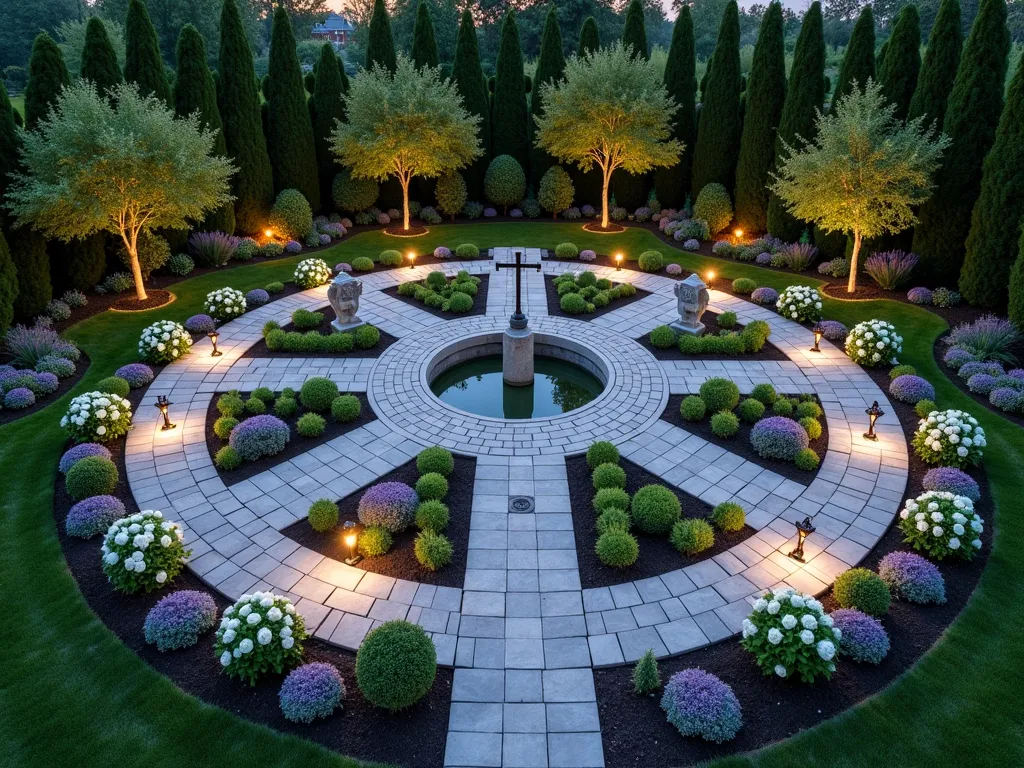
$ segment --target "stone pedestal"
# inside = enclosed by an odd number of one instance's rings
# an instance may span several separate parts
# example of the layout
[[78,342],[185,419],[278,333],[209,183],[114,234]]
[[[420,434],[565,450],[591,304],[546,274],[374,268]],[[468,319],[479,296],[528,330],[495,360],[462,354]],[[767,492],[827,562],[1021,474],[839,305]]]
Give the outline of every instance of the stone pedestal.
[[503,338],[503,381],[510,386],[531,386],[534,381],[534,336],[532,331],[528,329],[517,329],[509,328],[504,331]]
[[677,310],[679,314],[679,320],[669,325],[673,330],[681,334],[699,336],[703,334],[705,327],[700,318],[706,309],[709,302],[709,293],[706,286],[697,274],[693,274],[674,285],[674,292],[677,298]]
[[356,314],[359,307],[359,300],[362,290],[362,282],[343,272],[337,275],[328,287],[328,299],[335,312],[336,318],[331,322],[332,330],[339,332],[350,331],[365,324]]

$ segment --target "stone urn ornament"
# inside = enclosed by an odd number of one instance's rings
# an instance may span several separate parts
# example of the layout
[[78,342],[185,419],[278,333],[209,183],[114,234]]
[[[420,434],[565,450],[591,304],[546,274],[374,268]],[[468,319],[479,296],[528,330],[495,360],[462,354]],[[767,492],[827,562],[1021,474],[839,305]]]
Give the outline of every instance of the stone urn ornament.
[[679,333],[697,336],[701,336],[705,329],[705,325],[700,320],[709,303],[709,293],[706,285],[695,272],[674,286],[674,291],[677,298],[677,309],[680,319],[669,326]]
[[362,281],[353,277],[342,271],[330,283],[327,293],[330,304],[337,317],[331,322],[332,329],[339,332],[346,332],[365,324],[357,315],[362,288]]

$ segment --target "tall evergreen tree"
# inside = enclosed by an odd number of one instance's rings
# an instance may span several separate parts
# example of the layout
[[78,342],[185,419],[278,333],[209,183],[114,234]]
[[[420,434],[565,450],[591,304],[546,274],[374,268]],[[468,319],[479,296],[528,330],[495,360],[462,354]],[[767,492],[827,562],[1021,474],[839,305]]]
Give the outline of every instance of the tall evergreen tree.
[[321,193],[321,205],[326,208],[331,198],[331,191],[334,177],[341,169],[335,162],[335,158],[330,149],[330,137],[336,123],[345,119],[345,104],[342,96],[348,93],[348,80],[331,43],[325,43],[321,49],[321,54],[317,66],[316,86],[311,101],[315,106],[314,136]]
[[782,10],[780,2],[771,2],[763,18],[753,55],[752,65],[746,91],[745,119],[743,126],[736,174],[735,215],[737,222],[747,231],[757,232],[766,231],[769,194],[769,172],[774,165],[776,134],[786,97],[786,83],[784,37]]
[[376,63],[386,68],[393,74],[397,67],[397,59],[390,19],[384,0],[375,0],[369,26],[365,65],[365,69],[372,69]]
[[920,208],[912,249],[922,257],[916,276],[929,280],[949,282],[953,276],[959,275],[964,256],[964,245],[971,223],[971,213],[979,195],[984,158],[992,146],[1003,105],[1003,94],[1010,40],[1006,24],[1006,0],[982,0],[963,53],[949,100],[943,131],[953,141],[936,176],[934,195]]
[[[187,24],[182,27],[176,47],[177,72],[173,92],[176,114],[183,117],[198,111],[204,127],[216,134],[213,150],[218,155],[227,156],[227,150],[217,98],[215,82],[207,63],[205,43],[201,35],[193,25]],[[221,231],[233,235],[235,228],[234,204],[229,202],[207,215],[201,226],[205,231]]]
[[930,33],[918,81],[910,106],[908,117],[912,119],[923,115],[929,124],[934,119],[940,127],[944,124],[947,103],[956,75],[963,45],[960,0],[942,0],[936,19]]
[[959,286],[964,298],[972,304],[999,311],[1005,310],[1008,299],[1008,283],[1014,263],[1017,259],[1018,230],[1007,222],[1020,222],[1024,214],[1024,60],[1018,66],[1010,87],[997,129],[994,143],[984,162],[980,193],[972,213],[971,226],[966,243],[966,257],[960,273]]
[[691,173],[697,125],[695,108],[696,92],[695,68],[696,64],[693,25],[690,7],[684,3],[681,7],[675,23],[664,75],[664,82],[669,95],[679,107],[673,118],[673,137],[684,145],[677,165],[657,169],[653,175],[657,197],[663,206],[677,208],[682,206],[690,188]]
[[[1,229],[0,232],[0,336],[4,336],[12,323],[14,316],[14,308],[18,292],[17,269],[12,259],[8,245]],[[4,87],[0,83],[0,88]]]
[[62,88],[70,84],[70,76],[59,47],[48,34],[42,32],[35,38],[28,68],[28,81],[24,92],[25,129],[32,130],[46,115],[59,96]]
[[900,10],[893,28],[878,74],[878,79],[886,99],[896,105],[895,116],[899,119],[906,119],[917,84],[921,63],[920,49],[921,43],[920,17],[916,6],[910,3]]
[[[786,97],[778,127],[775,148],[775,164],[778,164],[784,142],[790,146],[796,146],[797,135],[808,140],[813,140],[816,112],[822,108],[825,94],[824,66],[826,54],[823,33],[823,22],[820,2],[815,1],[805,14],[795,47],[793,61],[787,86]],[[772,235],[788,241],[797,240],[804,228],[804,224],[793,217],[778,196],[772,193],[769,200],[767,223],[768,230]]]
[[740,31],[737,2],[730,0],[723,15],[714,54],[709,64],[708,83],[700,113],[692,175],[692,193],[694,197],[709,183],[717,182],[729,189],[733,188],[740,137],[740,97],[742,81],[739,48]]
[[99,16],[92,16],[87,24],[84,43],[81,56],[80,73],[82,78],[92,81],[102,93],[106,93],[114,86],[122,82],[123,78],[115,50],[109,38],[105,25]]
[[427,2],[420,0],[418,4],[417,13],[413,29],[413,38],[411,52],[411,57],[414,63],[418,67],[428,66],[435,67],[439,66],[439,55],[434,26],[430,11]]
[[75,289],[83,291],[89,291],[102,282],[106,267],[106,234],[101,232],[83,239],[79,238],[64,242],[52,240],[47,243],[47,247],[54,293]]
[[489,95],[480,60],[476,30],[471,12],[467,9],[462,14],[453,65],[453,78],[468,113],[480,116],[479,132],[483,154],[463,172],[467,187],[467,193],[470,200],[479,200],[483,198],[483,182],[487,167],[491,158],[491,127]]
[[320,190],[312,126],[306,101],[306,95],[291,22],[286,10],[280,6],[274,12],[269,60],[269,137],[268,146],[274,177],[274,189],[277,194],[286,189],[296,189],[306,198],[314,212],[320,211]]
[[866,5],[861,12],[853,29],[836,81],[831,103],[835,104],[843,97],[850,93],[855,82],[863,89],[868,79],[875,79],[875,29],[872,9],[871,5]]
[[631,47],[635,55],[640,55],[648,59],[650,55],[647,40],[642,0],[631,0],[626,12],[622,39],[624,46]]
[[[10,180],[9,174],[17,170],[21,145],[21,137],[14,116],[14,110],[7,93],[4,81],[0,78],[0,203],[4,200]],[[9,212],[0,204],[0,224],[3,223]]]
[[509,10],[503,21],[497,60],[492,115],[492,156],[507,154],[516,159],[524,170],[528,170],[530,149],[528,115],[522,53],[519,34],[514,10]]
[[265,225],[273,197],[273,177],[262,125],[260,101],[252,54],[238,8],[235,0],[224,0],[221,14],[219,60],[218,99],[228,153],[238,169],[232,180],[237,229],[250,234],[261,231]]
[[[531,103],[530,127],[532,132],[536,125],[536,119],[544,113],[540,87],[542,83],[561,80],[565,66],[565,59],[563,51],[563,43],[555,5],[550,4],[546,18],[537,66],[533,81]],[[546,151],[534,145],[531,150],[530,167],[532,184],[538,188],[541,177],[556,162]]]
[[1024,253],[1024,233],[1022,233],[1017,246],[1018,255],[1011,272],[1009,288],[1009,297],[1008,318],[1020,329],[1024,329],[1024,259],[1019,254]]
[[9,233],[9,245],[13,262],[16,268],[18,284],[18,292],[14,304],[14,314],[17,319],[28,320],[42,313],[52,296],[49,261],[44,237],[28,227],[21,227]]
[[588,16],[581,26],[577,53],[581,56],[594,52],[600,48],[600,36],[598,24],[593,16]]
[[137,84],[142,95],[154,95],[169,106],[173,107],[173,100],[161,53],[157,34],[145,4],[142,0],[130,0],[127,11],[125,26],[126,55],[124,73],[125,80]]

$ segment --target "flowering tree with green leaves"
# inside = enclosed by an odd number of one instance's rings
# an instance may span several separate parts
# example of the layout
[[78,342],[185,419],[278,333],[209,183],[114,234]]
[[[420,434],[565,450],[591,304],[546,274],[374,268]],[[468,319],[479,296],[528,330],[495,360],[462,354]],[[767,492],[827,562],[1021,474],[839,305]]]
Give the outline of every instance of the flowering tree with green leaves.
[[234,169],[229,159],[215,153],[216,132],[203,128],[198,112],[186,118],[176,118],[172,110],[154,96],[140,96],[137,85],[121,83],[106,92],[109,99],[100,95],[91,82],[83,81],[64,89],[49,115],[31,132],[24,133],[21,169],[13,174],[6,204],[21,226],[29,225],[49,237],[67,241],[105,231],[120,237],[128,254],[139,302],[148,299],[138,256],[140,237],[159,228],[184,229],[203,219],[206,213],[230,202],[229,181]]
[[784,142],[772,189],[796,218],[811,222],[827,232],[839,231],[854,237],[847,292],[855,293],[860,249],[864,239],[901,231],[916,223],[914,208],[929,198],[934,187],[932,178],[949,143],[949,138],[939,133],[935,125],[924,127],[923,117],[904,122],[895,117],[895,105],[885,101],[879,85],[870,79],[862,89],[854,83],[853,90],[826,116],[819,112],[816,121],[816,138],[797,149]]
[[544,114],[535,116],[537,145],[561,161],[575,164],[584,172],[599,166],[603,176],[601,228],[609,227],[608,192],[612,173],[619,167],[632,174],[641,174],[656,168],[676,165],[684,145],[672,137],[672,118],[678,107],[668,94],[658,68],[643,56],[634,56],[631,48],[617,44],[568,59],[562,81],[542,83],[540,92],[544,105]]
[[353,178],[384,180],[396,176],[403,189],[403,228],[409,230],[409,185],[414,176],[433,178],[464,168],[483,153],[478,134],[479,116],[468,113],[454,82],[440,77],[439,69],[426,66],[417,68],[409,57],[399,53],[394,73],[376,63],[372,70],[361,71],[352,81],[348,94],[344,96],[348,118],[347,122],[336,122],[330,141],[332,150],[342,164],[350,167]]

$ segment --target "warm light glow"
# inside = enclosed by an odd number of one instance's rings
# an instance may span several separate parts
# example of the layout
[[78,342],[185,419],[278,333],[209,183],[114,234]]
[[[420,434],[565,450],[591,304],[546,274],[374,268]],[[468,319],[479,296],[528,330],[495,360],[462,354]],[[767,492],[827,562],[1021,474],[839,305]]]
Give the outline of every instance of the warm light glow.
[[709,281],[713,280],[715,277],[715,272],[713,271],[708,271],[707,273],[707,277]]
[[734,234],[737,239],[742,237],[743,235],[743,230],[740,228],[738,228],[734,230]]
[[273,230],[269,228],[265,229],[264,233],[267,238],[272,238],[273,236]]
[[615,256],[616,261],[620,263],[621,263],[623,259],[623,255],[621,253],[617,253]]
[[407,257],[410,263],[410,268],[412,268],[416,257],[416,253],[412,251],[408,252]]
[[345,536],[345,541],[346,545],[350,548],[354,548],[356,544],[357,540],[357,536],[354,532]]

